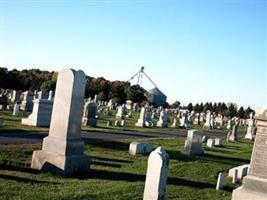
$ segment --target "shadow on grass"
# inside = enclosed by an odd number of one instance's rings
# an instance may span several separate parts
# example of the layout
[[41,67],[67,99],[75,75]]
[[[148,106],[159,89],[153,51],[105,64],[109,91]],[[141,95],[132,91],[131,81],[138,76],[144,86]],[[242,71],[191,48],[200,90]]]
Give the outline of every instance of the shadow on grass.
[[54,182],[44,181],[36,180],[25,178],[23,178],[21,177],[8,175],[0,174],[0,179],[11,180],[13,180],[19,182],[25,183],[38,184],[42,184],[57,185],[61,183]]
[[20,163],[15,163],[11,165],[12,164],[2,163],[4,162],[0,163],[0,169],[3,170],[16,171],[20,172],[24,172],[34,174],[39,174],[42,172],[35,170],[31,169],[29,165],[27,165]]
[[118,141],[104,140],[99,139],[95,139],[83,138],[83,140],[85,143],[86,144],[90,144],[88,145],[97,147],[110,149],[115,150],[128,150],[129,146],[129,144],[127,143],[122,142]]
[[[108,180],[117,181],[140,182],[144,182],[145,184],[145,180],[146,176],[144,175],[135,174],[124,172],[118,172],[101,170],[91,169],[88,173],[84,174],[85,173],[81,174],[77,173],[73,176],[76,178],[83,179],[95,179]],[[196,181],[189,180],[181,178],[172,177],[168,177],[167,182],[168,185],[184,186],[191,187],[198,189],[214,188],[214,190],[216,186],[215,184],[207,183]],[[231,192],[234,188],[235,187],[231,187],[227,186],[229,187],[224,187],[224,190],[227,191]]]
[[110,158],[106,158],[94,156],[90,156],[92,159],[93,160],[108,161],[122,163],[133,163],[133,161],[118,159]]
[[196,157],[200,160],[205,161],[209,161],[222,163],[226,164],[237,165],[248,163],[251,161],[248,159],[237,158],[231,157],[227,157],[216,155],[214,155],[206,153],[206,154]]
[[91,164],[94,165],[98,165],[106,167],[122,168],[121,167],[122,165],[121,164],[113,163],[107,163],[96,161],[91,161]]

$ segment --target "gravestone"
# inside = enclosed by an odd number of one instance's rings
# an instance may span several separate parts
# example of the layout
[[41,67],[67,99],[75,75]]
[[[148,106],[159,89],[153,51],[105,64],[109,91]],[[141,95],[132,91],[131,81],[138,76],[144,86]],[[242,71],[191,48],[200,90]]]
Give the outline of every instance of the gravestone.
[[31,112],[33,108],[33,97],[34,95],[32,91],[30,90],[28,91],[26,91],[22,93],[23,97],[22,104],[21,102],[20,109],[23,111]]
[[237,141],[237,133],[238,125],[236,122],[232,127],[232,131],[230,136],[229,139],[231,141]]
[[241,200],[248,199],[267,200],[267,110],[266,110],[257,117],[257,132],[251,158],[249,174],[243,179],[242,186],[234,190],[232,194],[232,200]]
[[161,200],[165,199],[166,185],[168,173],[169,163],[169,156],[163,148],[159,147],[157,149],[150,154],[148,160],[148,164],[146,176],[145,186],[143,200]]
[[215,140],[211,138],[207,140],[207,147],[208,147],[212,148],[215,144]]
[[166,111],[161,111],[160,114],[159,121],[157,123],[157,127],[166,128],[168,127],[168,117]]
[[51,89],[49,92],[48,100],[53,100],[53,91]]
[[73,174],[76,171],[83,172],[89,170],[90,162],[89,156],[83,154],[83,149],[84,143],[81,139],[81,121],[86,79],[83,71],[77,71],[70,69],[65,69],[59,72],[58,76],[51,121],[48,137],[45,137],[43,141],[42,150],[33,152],[31,167],[33,169],[49,171],[60,174],[69,175]]
[[250,113],[250,118],[248,119],[248,123],[247,132],[245,136],[246,140],[247,139],[253,140],[254,138],[255,122],[255,120],[253,116],[253,113]]
[[90,102],[88,101],[86,102],[85,102],[83,110],[82,125],[85,126],[87,125],[95,127],[97,126],[97,121],[96,117],[97,111],[97,107],[95,103],[94,102]]
[[171,126],[173,128],[177,128],[177,118],[175,116],[173,122]]
[[224,177],[225,179],[224,173],[220,172],[218,176],[216,188],[216,190],[220,190],[223,189],[224,183]]
[[152,150],[152,144],[148,142],[131,142],[129,148],[129,154],[132,155],[137,155],[139,154],[146,155],[152,152],[153,148]]
[[47,127],[50,125],[51,117],[52,113],[53,101],[52,101],[45,99],[35,99],[34,101],[33,99],[34,106],[33,104],[33,109],[32,113],[27,117],[29,118],[24,118],[21,120],[21,124],[30,126],[43,127]]
[[19,112],[19,106],[20,108],[19,102],[17,102],[14,104],[13,111],[13,116],[18,116]]
[[135,126],[140,127],[145,127],[146,126],[145,121],[146,123],[147,112],[147,108],[143,107],[141,109],[140,115],[138,120],[135,124]]
[[247,176],[247,175],[249,171],[249,164],[244,164],[246,165],[243,165],[236,167],[230,169],[228,173],[229,178],[230,177],[233,177],[234,172],[236,169],[238,173],[237,174],[237,178],[238,180],[242,180],[243,178],[243,177]]
[[206,120],[204,126],[204,128],[211,129],[211,112],[209,111],[207,111],[206,116]]
[[189,130],[187,136],[187,138],[185,142],[184,150],[181,152],[187,155],[199,155],[204,154],[204,152],[202,146],[202,137],[199,135],[197,130]]
[[235,184],[238,182],[238,170],[236,169],[235,168],[233,172],[232,183]]
[[20,92],[19,92],[15,90],[13,90],[11,96],[11,102],[14,102],[12,103],[16,102],[20,102]]
[[40,91],[38,92],[37,93],[37,99],[48,99],[49,97],[49,93],[46,91]]
[[214,146],[218,147],[222,145],[221,140],[220,138],[215,138],[215,142]]

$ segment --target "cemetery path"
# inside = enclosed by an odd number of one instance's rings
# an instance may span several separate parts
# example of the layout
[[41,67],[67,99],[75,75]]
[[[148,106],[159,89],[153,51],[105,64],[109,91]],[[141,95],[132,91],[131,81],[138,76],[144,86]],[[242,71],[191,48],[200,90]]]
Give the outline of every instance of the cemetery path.
[[[177,131],[168,131],[160,133],[148,132],[147,133],[135,132],[122,131],[114,132],[102,132],[104,131],[99,132],[95,131],[96,132],[87,132],[83,131],[82,134],[82,138],[86,140],[107,140],[130,139],[134,139],[138,138],[140,139],[145,138],[149,139],[150,138],[186,138],[187,134],[187,130],[179,130]],[[3,145],[14,144],[12,145],[24,144],[28,144],[41,143],[44,137],[46,137],[49,133],[34,132],[0,132],[0,146]],[[217,137],[220,138],[224,138],[226,137],[226,133],[221,131],[209,131],[204,134],[202,134],[213,138]],[[242,133],[237,134],[240,136],[238,137],[242,137],[246,134],[242,132]]]

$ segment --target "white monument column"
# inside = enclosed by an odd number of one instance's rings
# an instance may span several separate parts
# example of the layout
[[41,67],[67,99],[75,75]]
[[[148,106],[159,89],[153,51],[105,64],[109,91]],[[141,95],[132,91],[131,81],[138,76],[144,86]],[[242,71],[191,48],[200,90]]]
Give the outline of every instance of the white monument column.
[[250,164],[250,168],[248,176],[244,177],[242,184],[242,186],[234,190],[232,194],[232,200],[267,200],[267,109],[262,114],[257,117],[257,132],[253,150]]
[[34,151],[32,158],[31,168],[35,169],[49,171],[67,175],[71,174],[75,171],[85,171],[89,170],[90,162],[89,156],[83,154],[83,148],[84,144],[80,137],[81,123],[83,104],[86,80],[85,75],[83,71],[77,71],[70,69],[65,69],[59,72],[54,100],[51,122],[48,137],[44,138],[42,149],[41,151]]
[[148,164],[146,178],[144,194],[143,200],[155,200],[164,199],[165,195],[166,185],[168,173],[169,161],[169,156],[163,148],[159,147],[157,149],[150,154],[148,160]]

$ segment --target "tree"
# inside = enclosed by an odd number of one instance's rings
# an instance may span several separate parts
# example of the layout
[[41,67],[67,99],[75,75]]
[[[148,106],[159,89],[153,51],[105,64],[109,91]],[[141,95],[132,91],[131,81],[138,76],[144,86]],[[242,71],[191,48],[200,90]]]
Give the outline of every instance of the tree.
[[243,106],[241,106],[238,111],[237,114],[238,117],[240,118],[244,118],[245,114],[245,112]]
[[192,103],[190,103],[187,105],[187,109],[191,112],[193,110],[193,106]]
[[178,108],[179,108],[181,104],[180,102],[176,100],[175,102],[170,105],[170,108],[175,108],[173,109]]

